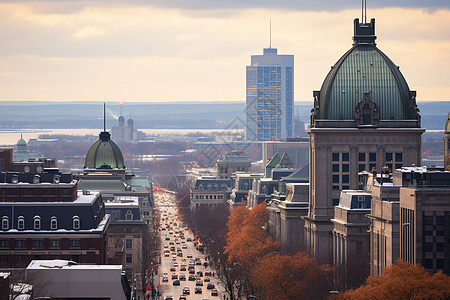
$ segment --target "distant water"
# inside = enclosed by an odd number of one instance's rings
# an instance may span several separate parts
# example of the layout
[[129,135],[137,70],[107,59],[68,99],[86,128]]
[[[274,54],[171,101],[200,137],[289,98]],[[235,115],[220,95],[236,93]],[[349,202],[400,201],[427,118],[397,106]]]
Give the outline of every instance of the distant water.
[[[21,134],[22,134],[25,141],[27,142],[31,139],[38,139],[39,135],[44,134],[78,135],[79,136],[89,135],[93,135],[97,136],[101,130],[97,129],[18,129],[10,130],[0,129],[0,145],[6,146],[11,145],[15,145],[20,138]],[[182,135],[186,135],[199,132],[206,135],[214,133],[222,133],[226,131],[221,129],[138,129],[148,135],[167,136]]]

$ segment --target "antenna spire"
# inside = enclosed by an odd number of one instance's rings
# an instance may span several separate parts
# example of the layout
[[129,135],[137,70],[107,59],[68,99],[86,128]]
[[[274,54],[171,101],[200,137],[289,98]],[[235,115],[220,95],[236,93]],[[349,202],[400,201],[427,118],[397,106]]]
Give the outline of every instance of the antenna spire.
[[270,18],[269,32],[270,37],[269,42],[269,48],[271,48],[271,37],[272,39],[271,30],[271,20]]
[[104,124],[104,132],[106,132],[106,104],[104,101],[104,112],[103,110],[104,116],[103,116],[104,118],[103,122]]
[[362,0],[362,13],[361,22],[363,23],[367,23],[367,17],[366,4],[366,0]]

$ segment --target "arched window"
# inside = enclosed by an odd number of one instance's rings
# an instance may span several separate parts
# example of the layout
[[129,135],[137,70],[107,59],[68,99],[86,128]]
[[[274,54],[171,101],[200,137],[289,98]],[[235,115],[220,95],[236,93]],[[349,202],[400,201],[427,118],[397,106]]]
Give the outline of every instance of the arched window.
[[133,215],[131,210],[127,210],[126,215],[126,220],[133,220]]
[[50,222],[51,226],[50,225],[51,229],[52,230],[56,230],[58,226],[57,223],[57,218],[56,216],[52,216],[51,219],[51,224]]
[[78,216],[74,216],[73,219],[73,229],[75,230],[79,230],[80,228],[80,218]]
[[19,216],[18,218],[18,222],[17,227],[19,230],[24,230],[25,228],[25,220],[23,216]]
[[34,218],[34,223],[33,221],[34,226],[35,231],[36,230],[40,230],[41,228],[41,220],[40,216],[35,216]]
[[5,215],[2,219],[2,230],[9,230],[9,218],[6,216]]

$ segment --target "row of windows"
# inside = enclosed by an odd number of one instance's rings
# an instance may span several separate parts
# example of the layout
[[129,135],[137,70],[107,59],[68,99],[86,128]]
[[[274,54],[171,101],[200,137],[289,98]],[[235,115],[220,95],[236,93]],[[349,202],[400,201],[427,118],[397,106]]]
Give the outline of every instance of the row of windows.
[[212,199],[216,200],[219,199],[219,200],[223,199],[223,195],[195,195],[195,199],[207,199],[214,200]]
[[[377,153],[373,152],[370,152],[366,153],[358,153],[358,161],[361,162],[376,162],[377,160]],[[396,153],[388,152],[386,153],[385,154],[385,163],[394,162],[398,163],[403,162],[403,154],[401,153]],[[350,153],[346,152],[341,153],[335,152],[333,153],[332,154],[332,160],[333,162],[337,162],[341,161],[344,162],[348,162],[349,160],[349,154]]]
[[[11,229],[10,226],[10,222],[9,217],[3,215],[2,220],[2,230],[7,230]],[[34,230],[40,230],[41,228],[41,220],[40,216],[35,216],[33,219],[33,226]],[[25,219],[23,216],[19,216],[17,222],[17,229],[20,230],[24,230],[25,228]],[[56,216],[52,216],[50,222],[50,229],[53,230],[57,230],[58,228],[58,221]],[[74,230],[79,230],[80,228],[80,219],[78,216],[74,216],[73,219],[72,226]]]
[[[55,259],[63,259],[61,258],[68,259],[68,258],[72,261],[80,263],[80,255],[74,254],[70,255],[69,257],[58,254],[45,255],[45,256],[38,254],[36,254],[32,256],[34,260],[50,259],[54,260]],[[0,262],[11,262],[9,261],[14,260],[18,263],[24,263],[27,256],[23,255],[16,255],[12,256],[6,255],[0,255]],[[13,257],[12,259],[10,258]]]
[[[43,248],[44,242],[42,239],[37,239],[33,240],[33,248]],[[15,240],[15,248],[25,248],[26,246],[26,241],[24,240]],[[0,241],[0,248],[9,248],[10,246],[10,240],[8,239],[3,239],[1,240]],[[58,239],[54,239],[50,240],[50,247],[53,248],[59,248],[60,246],[60,240]],[[80,246],[80,240],[74,239],[76,240],[70,240],[70,247],[73,248],[79,248]]]

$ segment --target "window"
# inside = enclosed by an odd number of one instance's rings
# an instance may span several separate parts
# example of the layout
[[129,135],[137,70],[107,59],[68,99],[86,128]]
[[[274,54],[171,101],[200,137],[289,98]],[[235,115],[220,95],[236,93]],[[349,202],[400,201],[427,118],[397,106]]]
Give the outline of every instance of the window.
[[349,175],[342,175],[342,183],[349,183]]
[[342,161],[349,161],[349,153],[342,153]]
[[132,240],[131,239],[127,239],[126,242],[126,247],[127,249],[131,249],[132,247]]
[[332,167],[332,172],[339,172],[339,164],[333,164]]
[[359,164],[358,167],[358,172],[361,172],[365,170],[365,164]]
[[333,206],[337,206],[339,203],[339,198],[334,198],[332,199],[333,205]]
[[400,163],[396,163],[395,166],[396,169],[401,169],[402,168],[402,164]]
[[393,153],[386,153],[385,157],[385,161],[388,162],[392,162],[393,160]]
[[16,248],[25,248],[25,240],[16,240]]
[[58,240],[51,240],[51,247],[56,248],[60,247],[60,241]]
[[369,153],[369,161],[372,162],[376,162],[376,153]]
[[369,171],[373,171],[371,170],[376,169],[376,164],[374,163],[370,163],[369,166]]
[[9,247],[9,240],[5,239],[1,239],[3,240],[0,240],[0,248],[5,248]]
[[332,190],[339,190],[340,189],[339,185],[333,185],[332,188]]
[[332,161],[339,161],[339,153],[332,153]]
[[51,230],[56,230],[57,228],[57,220],[56,216],[53,216],[51,219]]
[[358,156],[358,161],[363,162],[366,160],[366,154],[364,153],[359,153]]
[[132,262],[132,254],[126,254],[126,262],[127,264],[131,264]]
[[71,260],[78,263],[79,261],[80,263],[80,256],[78,255],[71,255]]
[[342,172],[349,172],[349,164],[342,164]]
[[9,218],[5,216],[5,217],[2,218],[2,230],[9,230]]
[[398,162],[402,162],[403,160],[402,153],[395,153],[395,161]]
[[35,216],[34,219],[34,229],[36,230],[40,230],[41,228],[41,220],[39,216]]
[[126,215],[126,220],[133,220],[133,215],[131,211],[132,210],[127,210]]
[[75,230],[79,230],[80,228],[80,220],[78,216],[74,216],[73,219],[73,229]]
[[18,219],[18,229],[20,230],[24,230],[25,228],[25,220],[23,216],[19,216]]
[[74,248],[79,248],[80,246],[80,240],[71,240],[71,247]]
[[335,183],[339,183],[339,175],[332,175],[332,182]]
[[34,240],[34,248],[42,248],[43,246],[43,240]]

